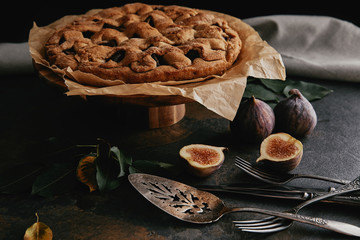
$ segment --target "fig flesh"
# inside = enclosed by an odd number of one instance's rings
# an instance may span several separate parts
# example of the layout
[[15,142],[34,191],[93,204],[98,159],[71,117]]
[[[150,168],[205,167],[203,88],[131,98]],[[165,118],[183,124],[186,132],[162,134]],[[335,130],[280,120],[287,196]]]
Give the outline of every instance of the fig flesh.
[[317,116],[315,111],[311,103],[302,95],[298,89],[293,89],[288,92],[292,95],[286,99],[281,101],[276,105],[274,109],[276,121],[276,130],[288,133],[293,136],[298,137],[302,137],[308,135],[312,133],[317,123]]
[[275,126],[275,116],[272,108],[266,103],[253,97],[240,104],[238,111],[234,119],[230,124],[231,130],[234,136],[238,138],[244,142],[256,143],[260,142],[264,139],[271,134]]
[[189,167],[189,171],[196,176],[203,177],[208,176],[221,167],[225,159],[224,151],[228,148],[207,145],[201,144],[192,144],[182,147],[179,153],[181,157],[187,161]]
[[270,168],[276,171],[288,171],[292,170],[297,167],[300,162],[302,158],[303,152],[303,146],[301,142],[290,135],[285,133],[277,133],[269,136],[261,143],[260,150],[260,157],[255,162],[262,162],[265,166]]

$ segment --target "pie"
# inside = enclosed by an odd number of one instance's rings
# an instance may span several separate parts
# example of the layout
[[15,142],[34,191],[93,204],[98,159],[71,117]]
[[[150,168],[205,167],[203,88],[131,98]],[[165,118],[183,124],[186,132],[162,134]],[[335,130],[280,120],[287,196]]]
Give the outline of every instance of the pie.
[[150,5],[139,3],[134,3],[102,10],[94,14],[81,16],[68,25],[57,30],[48,40],[45,45],[46,56],[49,62],[62,70],[70,67],[73,71],[78,70],[82,72],[90,73],[107,80],[121,80],[126,83],[142,83],[160,81],[177,81],[222,74],[234,64],[241,50],[241,41],[236,31],[230,27],[227,21],[220,17],[200,10],[177,6]]

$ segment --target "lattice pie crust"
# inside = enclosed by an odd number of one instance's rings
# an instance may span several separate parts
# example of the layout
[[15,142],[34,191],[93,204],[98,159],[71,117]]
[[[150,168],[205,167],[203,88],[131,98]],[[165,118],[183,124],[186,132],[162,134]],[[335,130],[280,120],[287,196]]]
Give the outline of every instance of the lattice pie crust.
[[127,83],[140,83],[160,81],[181,80],[191,79],[213,75],[220,75],[233,65],[240,52],[241,46],[241,41],[236,31],[233,30],[223,18],[194,9],[176,6],[148,5],[140,3],[135,3],[99,11],[94,15],[88,15],[80,17],[72,23],[58,30],[50,37],[45,46],[46,54],[49,61],[61,69],[69,67],[73,70],[78,70],[96,75],[104,79],[113,80],[120,79]]

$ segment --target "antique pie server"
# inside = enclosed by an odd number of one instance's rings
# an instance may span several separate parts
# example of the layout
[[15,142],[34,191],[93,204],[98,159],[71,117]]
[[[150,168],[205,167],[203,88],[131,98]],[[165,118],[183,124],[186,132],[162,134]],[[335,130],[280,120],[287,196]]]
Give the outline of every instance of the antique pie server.
[[360,228],[356,226],[346,223],[314,217],[304,216],[296,214],[281,212],[255,208],[232,208],[225,206],[222,200],[210,193],[200,190],[179,182],[164,178],[147,174],[136,173],[128,175],[129,180],[136,190],[140,193],[153,204],[169,214],[181,220],[193,223],[202,224],[216,222],[225,214],[235,212],[251,212],[262,213],[268,215],[276,216],[316,226],[344,234],[354,236],[360,237]]

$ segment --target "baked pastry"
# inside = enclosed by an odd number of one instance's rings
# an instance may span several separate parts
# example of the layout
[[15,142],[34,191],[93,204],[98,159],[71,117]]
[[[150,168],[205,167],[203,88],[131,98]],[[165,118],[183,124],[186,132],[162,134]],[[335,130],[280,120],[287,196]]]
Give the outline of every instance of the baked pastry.
[[160,81],[181,80],[191,79],[213,75],[220,75],[233,65],[239,55],[241,47],[241,41],[236,31],[231,28],[223,18],[194,9],[177,6],[150,5],[139,3],[134,3],[119,7],[115,7],[102,10],[93,15],[87,15],[80,17],[70,24],[58,30],[50,37],[45,46],[46,55],[49,62],[62,69],[69,67],[73,70],[78,70],[96,75],[106,80],[121,80],[127,83],[140,83]]

